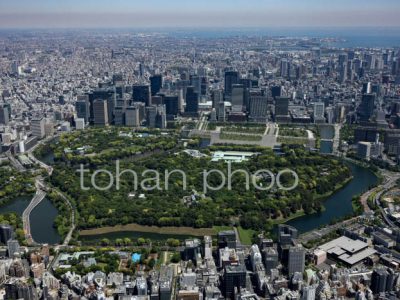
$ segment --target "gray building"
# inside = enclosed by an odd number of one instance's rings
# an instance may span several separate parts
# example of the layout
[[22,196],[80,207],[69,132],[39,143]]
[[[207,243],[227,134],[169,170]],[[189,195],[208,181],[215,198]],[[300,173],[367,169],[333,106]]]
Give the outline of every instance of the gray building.
[[93,101],[93,106],[94,124],[97,125],[107,125],[109,124],[108,113],[107,104],[107,100],[99,99],[97,99]]
[[301,245],[297,245],[289,248],[288,263],[288,272],[289,276],[293,275],[296,272],[302,273],[304,272],[305,262],[305,250]]
[[33,136],[35,136],[39,138],[43,138],[45,135],[45,119],[43,118],[38,118],[36,119],[32,119],[31,122],[31,131]]

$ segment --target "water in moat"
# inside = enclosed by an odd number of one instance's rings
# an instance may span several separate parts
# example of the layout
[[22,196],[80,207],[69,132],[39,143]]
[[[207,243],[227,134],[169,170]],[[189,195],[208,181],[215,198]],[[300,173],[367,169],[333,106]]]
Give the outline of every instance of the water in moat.
[[[33,238],[36,242],[43,243],[55,244],[60,241],[60,237],[57,232],[53,225],[58,212],[49,199],[45,198],[37,207],[32,211],[30,216],[31,232]],[[27,195],[25,196],[21,196],[1,207],[0,208],[0,213],[14,212],[21,216],[26,207],[27,207],[33,196],[34,195]]]
[[323,204],[325,209],[322,212],[304,216],[288,221],[286,224],[290,225],[298,229],[300,233],[303,233],[329,224],[333,221],[350,215],[353,213],[352,202],[352,197],[361,194],[377,183],[378,179],[374,173],[368,169],[352,163],[347,163],[352,172],[353,178],[345,187],[328,197]]

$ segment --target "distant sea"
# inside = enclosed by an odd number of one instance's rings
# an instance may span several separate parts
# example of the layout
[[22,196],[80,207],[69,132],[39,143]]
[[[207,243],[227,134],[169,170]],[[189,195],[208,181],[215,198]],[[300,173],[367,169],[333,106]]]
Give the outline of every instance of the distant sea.
[[291,37],[326,38],[332,38],[339,39],[340,42],[330,43],[329,46],[341,48],[374,47],[384,48],[395,47],[400,47],[400,27],[375,27],[345,28],[341,27],[333,28],[314,28],[298,27],[294,28],[284,27],[283,28],[276,27],[272,28],[249,28],[227,29],[178,29],[169,31],[171,34],[185,36],[195,36],[201,38],[216,38],[247,35],[245,36]]

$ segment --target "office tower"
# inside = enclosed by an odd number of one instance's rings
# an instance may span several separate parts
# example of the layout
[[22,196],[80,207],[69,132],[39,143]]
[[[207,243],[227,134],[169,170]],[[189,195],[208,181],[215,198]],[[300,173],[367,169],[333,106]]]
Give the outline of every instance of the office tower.
[[147,282],[145,278],[143,277],[138,277],[136,280],[136,293],[139,296],[146,296],[147,294]]
[[156,128],[165,129],[167,126],[166,110],[165,105],[158,105],[157,108],[157,110],[155,122],[155,126]]
[[367,68],[371,70],[374,70],[376,67],[376,58],[375,54],[367,54],[366,56]]
[[83,96],[78,96],[78,99],[75,105],[75,107],[78,119],[79,118],[83,118],[87,124],[89,121],[90,115],[90,111],[89,104],[90,106],[89,100],[89,96],[87,95],[81,95]]
[[14,254],[19,252],[20,248],[19,242],[16,240],[11,239],[7,241],[7,245],[8,255],[10,258],[14,257]]
[[124,125],[125,123],[125,112],[124,107],[118,106],[116,106],[114,110],[114,125]]
[[373,114],[375,107],[375,101],[376,95],[374,94],[363,94],[362,97],[361,103],[358,108],[358,113],[360,121],[369,121]]
[[246,287],[246,270],[245,266],[241,265],[226,265],[225,267],[224,280],[224,294],[225,298],[232,299],[233,299],[234,294],[236,288],[239,293],[241,289],[242,289]]
[[348,74],[347,67],[347,63],[342,64],[344,65],[340,65],[339,70],[339,83],[345,83],[347,79],[347,72]]
[[256,266],[258,265],[262,265],[262,256],[260,251],[258,245],[255,244],[251,246],[250,251],[250,256],[251,264],[253,272],[257,271],[256,270]]
[[112,76],[112,80],[114,85],[121,83],[123,83],[124,79],[122,74],[113,74]]
[[147,126],[151,128],[166,128],[167,124],[166,119],[165,109],[165,105],[153,105],[149,107],[146,107],[146,118]]
[[150,128],[155,128],[156,126],[156,120],[157,110],[157,106],[153,105],[152,106],[146,107],[146,126]]
[[203,249],[204,254],[204,258],[207,259],[212,259],[212,237],[210,236],[204,236],[203,244],[204,246],[204,251]]
[[289,64],[288,60],[284,59],[282,61],[281,59],[280,70],[280,77],[288,77],[289,75]]
[[277,268],[277,267],[279,264],[279,257],[277,249],[276,249],[273,247],[266,247],[263,251],[263,257],[265,269],[267,275],[271,275],[271,270]]
[[199,94],[194,91],[194,87],[190,86],[188,88],[187,86],[186,97],[186,103],[185,112],[191,114],[195,114],[196,116],[198,112],[199,102]]
[[275,100],[275,98],[283,96],[282,89],[282,87],[280,86],[274,86],[272,87],[271,88],[271,95]]
[[243,85],[237,84],[233,84],[235,85],[232,85],[231,104],[232,104],[232,112],[241,112],[243,111],[244,99],[244,90]]
[[85,125],[86,123],[84,119],[82,118],[78,118],[75,120],[75,124],[76,130],[81,130],[85,129]]
[[298,237],[298,230],[295,228],[291,226],[283,224],[279,224],[281,225],[278,225],[278,243],[282,245],[285,245],[292,244],[292,241]]
[[304,272],[305,262],[305,250],[301,245],[297,245],[289,248],[288,261],[288,265],[287,267],[289,276],[291,276],[295,273],[297,272],[302,273]]
[[317,102],[315,103],[314,104],[314,109],[313,113],[314,123],[320,123],[325,121],[324,112],[325,114],[325,106],[323,102]]
[[302,291],[301,300],[315,300],[316,298],[316,286],[314,285],[310,285],[312,286],[304,286],[302,289]]
[[219,104],[219,103],[223,101],[223,94],[221,90],[213,90],[212,93],[212,108],[213,108],[217,109]]
[[136,127],[140,126],[140,124],[139,109],[136,107],[127,107],[125,114],[125,125],[131,127]]
[[382,293],[388,291],[387,288],[387,284],[389,276],[389,274],[386,269],[382,268],[381,269],[377,269],[373,271],[371,278],[371,289],[374,294],[377,294]]
[[266,96],[256,95],[251,95],[250,97],[249,110],[249,117],[251,121],[260,122],[266,122],[267,118],[267,98]]
[[33,286],[26,282],[19,280],[12,280],[14,281],[9,281],[5,283],[5,294],[4,299],[17,299],[32,300],[36,300],[38,299],[37,295],[36,290]]
[[146,106],[150,106],[151,104],[150,91],[150,87],[147,85],[136,85],[132,86],[132,97],[134,102],[140,102],[145,103]]
[[94,106],[93,104],[95,100],[100,100],[98,99],[105,100],[107,103],[107,115],[108,123],[112,123],[113,121],[113,117],[114,109],[116,105],[116,91],[115,87],[106,87],[102,88],[99,88],[88,94],[89,98],[89,106],[90,116],[89,121],[94,124]]
[[166,110],[166,115],[171,117],[175,116],[179,114],[179,97],[174,95],[170,95],[172,96],[165,96],[163,100]]
[[370,159],[371,151],[371,142],[358,142],[357,145],[357,156],[361,159],[369,160]]
[[224,101],[220,101],[218,105],[217,118],[219,122],[225,122],[226,118],[226,112],[225,105]]
[[201,88],[202,82],[202,78],[198,76],[194,76],[193,74],[190,79],[190,85],[193,86],[195,92],[201,95],[202,90]]
[[238,72],[234,71],[229,71],[225,72],[225,81],[224,85],[225,95],[229,97],[228,98],[231,96],[232,92],[232,87],[233,85],[238,83],[239,81],[239,76]]
[[158,74],[150,77],[151,95],[151,96],[155,96],[161,89],[162,88],[163,80],[162,75]]
[[11,119],[12,110],[11,105],[10,103],[3,103],[2,106],[6,108],[7,108],[8,114],[8,118],[11,122],[12,117]]
[[220,248],[224,248],[226,247],[235,249],[236,247],[236,235],[234,231],[232,230],[228,230],[226,231],[222,231],[218,233],[218,247]]
[[32,118],[30,128],[31,126],[32,135],[37,137],[41,139],[42,138],[45,136],[45,119],[43,118],[36,118],[38,119],[33,119]]
[[0,242],[4,244],[7,244],[7,241],[11,239],[13,235],[13,227],[8,224],[0,224]]
[[93,123],[96,125],[107,125],[109,124],[108,113],[108,109],[107,100],[100,99],[96,99],[93,103]]
[[371,82],[365,82],[367,83],[363,83],[362,90],[362,94],[369,94],[373,91],[372,90]]
[[341,53],[340,55],[339,53],[338,62],[339,66],[344,65],[342,64],[347,64],[348,59],[348,55],[345,53]]
[[277,97],[275,101],[275,116],[288,116],[289,114],[289,98],[285,97]]
[[187,239],[185,241],[183,253],[183,260],[187,261],[190,260],[193,262],[196,262],[197,258],[201,255],[201,241],[198,239]]
[[0,124],[8,125],[10,119],[9,116],[9,108],[3,104],[0,104]]

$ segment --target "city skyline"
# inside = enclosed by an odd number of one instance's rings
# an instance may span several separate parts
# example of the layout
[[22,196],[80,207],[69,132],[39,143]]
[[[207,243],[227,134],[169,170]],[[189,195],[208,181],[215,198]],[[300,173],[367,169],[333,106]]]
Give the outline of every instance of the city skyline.
[[400,26],[398,15],[400,3],[394,0],[386,0],[378,2],[370,0],[366,1],[314,1],[296,1],[292,0],[278,1],[261,1],[257,0],[245,1],[241,0],[231,1],[223,0],[216,2],[207,0],[195,3],[181,0],[168,1],[168,3],[158,0],[144,2],[121,0],[111,2],[104,0],[96,1],[92,0],[81,2],[75,0],[67,1],[61,3],[47,0],[31,1],[17,1],[11,2],[1,0],[0,5],[0,28],[102,28],[133,27],[200,27],[204,28],[217,27],[340,27],[395,27]]

